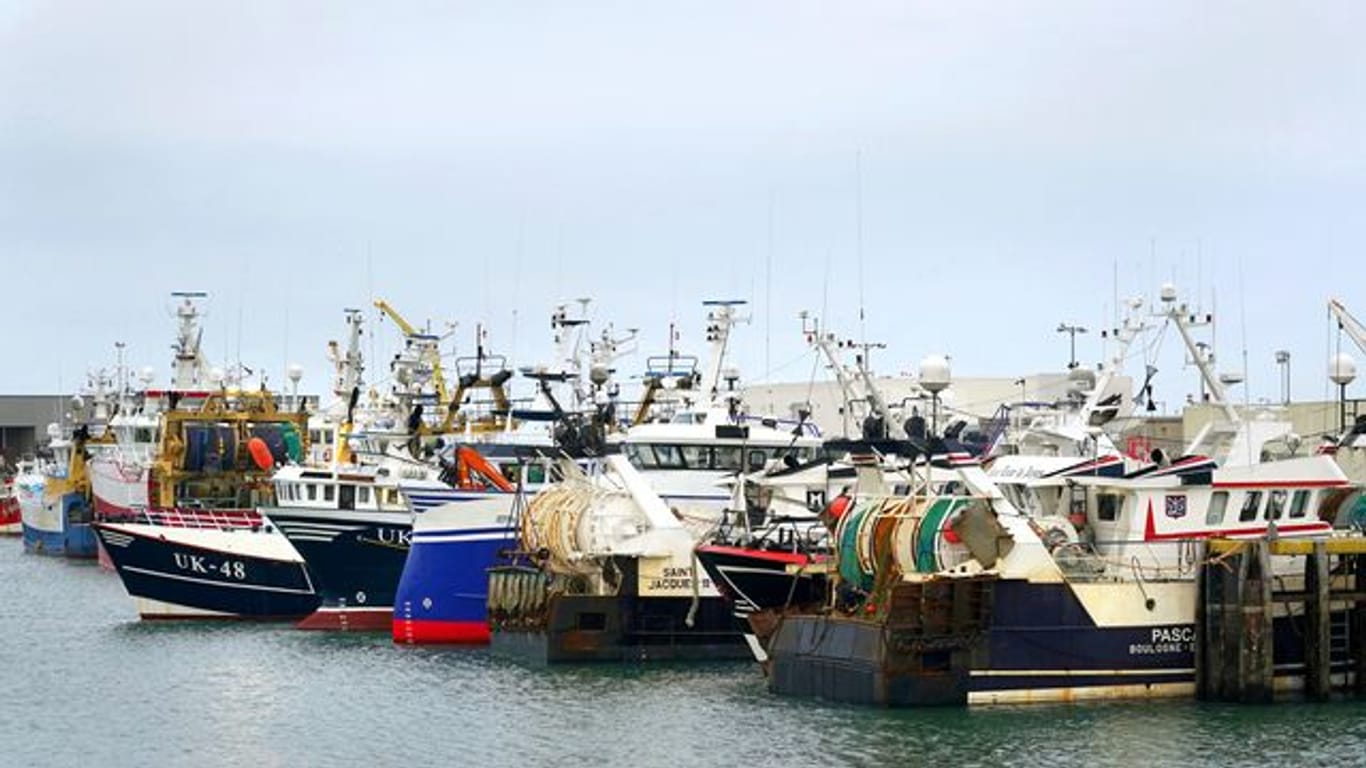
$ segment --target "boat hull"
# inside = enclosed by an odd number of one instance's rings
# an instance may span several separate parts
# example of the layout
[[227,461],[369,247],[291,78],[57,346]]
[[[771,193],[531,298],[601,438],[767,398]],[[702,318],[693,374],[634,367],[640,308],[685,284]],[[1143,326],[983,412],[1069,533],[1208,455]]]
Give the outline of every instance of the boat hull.
[[749,658],[751,653],[741,633],[735,627],[728,605],[718,597],[701,598],[667,597],[560,595],[550,598],[543,627],[497,627],[491,636],[491,651],[498,655],[536,664],[686,660],[736,660]]
[[821,602],[825,594],[826,582],[824,574],[801,574],[788,571],[813,563],[813,558],[805,554],[716,545],[703,545],[696,548],[697,559],[725,597],[733,604],[737,617],[742,617],[759,610],[778,610],[790,606],[803,606]]
[[416,502],[410,550],[399,582],[392,619],[392,639],[399,644],[487,644],[490,638],[487,617],[488,569],[500,560],[499,555],[517,547],[516,529],[510,525],[512,494],[483,494],[426,508]]
[[25,551],[35,554],[80,559],[94,558],[97,553],[96,539],[91,526],[89,505],[85,497],[78,493],[70,492],[54,496],[38,496],[27,500],[22,509],[22,534]]
[[301,629],[344,631],[391,631],[395,594],[408,557],[411,532],[411,514],[407,512],[364,512],[298,508],[271,508],[265,513],[305,560],[321,602],[318,610],[298,624]]
[[171,527],[141,523],[94,523],[95,530],[143,619],[220,618],[264,620],[298,620],[315,611],[319,600],[303,562],[278,532]]
[[[939,642],[897,643],[896,633],[877,621],[851,616],[802,614],[779,617],[767,642],[769,690],[777,694],[814,697],[857,704],[897,707],[1055,702],[1094,699],[1155,698],[1192,695],[1195,688],[1195,628],[1192,615],[1170,624],[1137,619],[1103,627],[1093,620],[1067,584],[1038,584],[1019,581],[1001,581],[992,585],[986,629]],[[1278,685],[1290,688],[1303,670],[1303,617],[1276,618],[1274,645]],[[1335,659],[1335,671],[1346,674],[1349,664],[1346,658]]]

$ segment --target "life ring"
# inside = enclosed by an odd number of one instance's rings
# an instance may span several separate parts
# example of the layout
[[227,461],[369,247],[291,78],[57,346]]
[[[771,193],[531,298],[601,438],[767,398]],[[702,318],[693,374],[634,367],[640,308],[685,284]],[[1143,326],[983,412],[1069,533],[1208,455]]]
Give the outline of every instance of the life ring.
[[332,459],[332,452],[330,448],[325,448],[323,452],[323,462],[330,462]]

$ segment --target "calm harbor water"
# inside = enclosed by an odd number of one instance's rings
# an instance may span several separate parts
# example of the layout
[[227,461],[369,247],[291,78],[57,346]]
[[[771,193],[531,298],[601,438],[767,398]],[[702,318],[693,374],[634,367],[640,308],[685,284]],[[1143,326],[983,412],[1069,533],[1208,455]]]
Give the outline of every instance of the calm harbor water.
[[0,766],[158,766],[447,765],[462,766],[617,765],[630,766],[751,765],[755,766],[910,765],[1184,766],[1366,764],[1366,701],[1246,708],[1166,702],[888,712],[773,698],[755,668],[747,664],[600,667],[534,670],[490,658],[484,650],[397,648],[384,636],[309,634],[283,626],[139,624],[116,576],[89,565],[23,555],[19,541],[0,540],[0,580],[8,594],[0,609]]

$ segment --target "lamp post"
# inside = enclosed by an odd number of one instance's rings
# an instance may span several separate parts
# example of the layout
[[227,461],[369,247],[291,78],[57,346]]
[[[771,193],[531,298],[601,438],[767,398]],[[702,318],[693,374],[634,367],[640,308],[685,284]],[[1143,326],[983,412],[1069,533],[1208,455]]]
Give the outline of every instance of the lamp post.
[[1281,369],[1281,380],[1282,386],[1281,390],[1282,402],[1285,405],[1289,405],[1291,400],[1290,391],[1290,364],[1291,356],[1289,351],[1285,350],[1279,350],[1275,352],[1275,361]]
[[1084,334],[1088,332],[1088,328],[1075,324],[1069,324],[1062,321],[1056,329],[1058,333],[1067,333],[1070,338],[1070,351],[1068,369],[1073,369],[1077,367],[1076,352],[1076,338],[1077,334]]

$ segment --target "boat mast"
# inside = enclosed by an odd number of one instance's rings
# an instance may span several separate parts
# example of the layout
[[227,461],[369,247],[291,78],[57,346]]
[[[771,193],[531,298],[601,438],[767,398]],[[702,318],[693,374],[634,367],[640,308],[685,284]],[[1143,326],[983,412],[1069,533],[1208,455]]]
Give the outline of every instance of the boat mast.
[[204,384],[206,364],[201,353],[202,329],[200,322],[202,314],[198,303],[207,298],[207,292],[173,292],[171,297],[182,300],[175,311],[179,325],[176,341],[172,348],[175,354],[172,389],[188,391],[200,388]]
[[1115,350],[1107,367],[1102,371],[1081,410],[1081,418],[1088,424],[1092,414],[1097,410],[1099,403],[1112,381],[1122,373],[1129,348],[1135,339],[1148,330],[1149,326],[1139,314],[1144,301],[1136,296],[1128,301],[1130,312],[1123,319],[1121,325],[1108,334],[1115,343]]
[[357,388],[363,385],[364,359],[360,343],[360,338],[363,332],[363,312],[356,308],[344,308],[348,332],[346,350],[344,354],[340,353],[335,342],[329,344],[329,359],[334,363],[335,373],[333,389],[335,395],[346,403]]
[[1161,288],[1161,298],[1164,308],[1163,313],[1176,327],[1199,372],[1213,403],[1223,410],[1225,416],[1231,424],[1238,424],[1241,419],[1235,408],[1228,401],[1226,391],[1222,383],[1215,374],[1212,366],[1213,356],[1206,354],[1191,335],[1191,327],[1213,323],[1213,315],[1205,315],[1201,320],[1189,314],[1189,308],[1185,303],[1178,304],[1176,290],[1172,284],[1168,283]]
[[[867,351],[873,348],[885,348],[884,344],[865,343],[858,345],[863,351],[856,357],[856,364],[852,374],[840,357],[839,349],[856,346],[854,341],[839,342],[833,333],[822,332],[818,318],[810,318],[806,312],[802,312],[803,331],[809,344],[815,346],[825,357],[841,389],[846,405],[859,399],[854,387],[853,376],[857,376],[864,390],[863,399],[868,403],[871,410],[882,422],[885,428],[890,430],[894,422],[888,405],[876,384],[867,362]],[[845,418],[844,431],[848,433],[848,407],[844,409]]]
[[[735,307],[746,305],[745,300],[711,300],[702,302],[704,306],[713,308],[707,314],[708,323],[706,337],[711,349],[708,365],[703,382],[703,391],[708,393],[714,401],[720,396],[723,370],[730,332],[735,325],[748,319],[737,316]],[[671,355],[673,354],[671,341]]]

